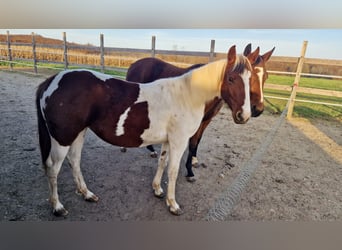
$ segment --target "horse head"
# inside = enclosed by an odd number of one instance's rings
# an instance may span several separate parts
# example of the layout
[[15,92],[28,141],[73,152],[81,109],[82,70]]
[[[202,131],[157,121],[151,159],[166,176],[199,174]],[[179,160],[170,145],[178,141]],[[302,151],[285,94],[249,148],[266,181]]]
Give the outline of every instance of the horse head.
[[236,47],[234,44],[229,50],[227,56],[227,61],[221,86],[221,96],[223,100],[227,103],[229,107],[232,111],[233,118],[235,123],[239,124],[243,124],[247,122],[251,116],[250,95],[250,79],[252,67],[248,58],[243,55],[236,55]]
[[270,58],[275,48],[275,47],[271,50],[262,55],[255,56],[259,53],[259,47],[253,52],[251,52],[251,44],[248,44],[245,49],[243,54],[249,59],[252,66],[252,72],[250,82],[250,97],[251,105],[252,117],[257,117],[263,112],[264,108],[264,103],[263,90],[264,84],[268,77],[268,74],[266,68],[266,63]]

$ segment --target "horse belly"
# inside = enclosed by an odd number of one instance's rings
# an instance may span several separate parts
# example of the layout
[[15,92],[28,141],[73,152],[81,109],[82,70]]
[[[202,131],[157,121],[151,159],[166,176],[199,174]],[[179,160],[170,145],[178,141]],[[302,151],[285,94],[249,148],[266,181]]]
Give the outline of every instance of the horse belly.
[[165,129],[156,129],[152,128],[144,131],[144,132],[141,136],[143,142],[141,145],[141,147],[153,144],[159,144],[167,141],[167,133]]

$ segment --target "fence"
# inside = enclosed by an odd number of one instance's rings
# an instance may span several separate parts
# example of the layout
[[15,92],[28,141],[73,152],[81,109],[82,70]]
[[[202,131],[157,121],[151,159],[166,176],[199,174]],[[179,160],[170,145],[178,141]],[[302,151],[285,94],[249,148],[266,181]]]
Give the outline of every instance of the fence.
[[[139,58],[148,56],[155,57],[159,57],[175,64],[182,66],[197,63],[205,63],[226,57],[226,53],[219,53],[215,52],[215,40],[211,40],[209,52],[165,50],[156,50],[156,37],[152,35],[151,44],[151,49],[113,48],[104,46],[104,35],[100,33],[100,46],[80,45],[67,42],[66,32],[63,32],[62,36],[63,40],[52,44],[47,44],[37,41],[39,37],[32,33],[31,43],[11,42],[11,37],[8,31],[6,37],[6,42],[0,42],[0,61],[8,64],[11,70],[14,65],[22,65],[32,67],[35,73],[38,73],[38,68],[50,68],[54,69],[59,68],[82,67],[99,69],[102,73],[106,70],[114,70],[125,73],[129,65]],[[336,60],[309,59],[302,56],[301,60],[295,57],[279,57],[273,56],[268,63],[269,73],[273,74],[296,75],[296,79],[300,76],[304,76],[326,78],[342,79],[342,61]],[[307,68],[294,73],[300,60]],[[342,94],[322,91],[319,94],[336,96]],[[183,56],[183,62],[179,62],[176,57]],[[282,98],[271,96],[266,96],[269,98],[282,99]],[[337,104],[330,104],[333,106],[342,106]],[[324,65],[323,69],[318,65]],[[323,104],[330,105],[328,102]],[[331,68],[331,70],[326,69]]]
[[[134,56],[125,56],[126,63],[119,63],[123,61],[117,60],[116,63],[113,59],[121,56],[114,56],[111,54],[139,54],[139,55],[155,57],[157,55],[164,55],[187,56],[208,58],[208,62],[212,61],[218,54],[214,52],[215,44],[215,40],[211,40],[211,48],[209,52],[178,51],[170,50],[157,50],[155,46],[156,42],[156,37],[152,36],[152,42],[151,49],[114,48],[104,46],[104,35],[100,33],[100,46],[78,45],[68,43],[66,37],[66,33],[63,32],[63,44],[38,44],[35,39],[36,35],[32,32],[32,43],[12,43],[11,41],[9,32],[7,32],[6,42],[0,42],[0,61],[8,63],[11,69],[13,69],[13,65],[16,64],[33,67],[36,74],[39,68],[51,68],[51,66],[46,66],[38,63],[45,63],[59,65],[63,65],[65,70],[71,66],[98,68],[104,73],[105,69],[113,70],[125,71],[128,66],[138,57]],[[13,55],[13,51],[20,51],[27,54],[26,56],[14,57]],[[105,65],[106,60],[110,66]],[[191,62],[183,64],[193,64]]]

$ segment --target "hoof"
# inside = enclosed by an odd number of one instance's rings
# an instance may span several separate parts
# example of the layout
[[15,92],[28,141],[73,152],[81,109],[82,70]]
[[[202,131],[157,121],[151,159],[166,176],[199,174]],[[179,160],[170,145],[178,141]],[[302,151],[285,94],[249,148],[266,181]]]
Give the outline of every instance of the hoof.
[[163,191],[161,194],[157,194],[153,191],[154,196],[160,199],[163,199],[165,197],[165,193]]
[[195,163],[194,164],[193,162],[192,167],[197,168],[199,168],[200,164],[197,162]]
[[99,198],[95,195],[90,196],[92,197],[86,198],[85,196],[85,200],[89,202],[98,202]]
[[153,152],[151,152],[150,155],[151,158],[157,158],[158,157],[158,153],[155,151]]
[[189,177],[188,175],[186,178],[186,180],[191,183],[192,183],[196,181],[196,178],[193,176]]
[[53,209],[53,214],[58,217],[62,217],[62,216],[64,217],[68,215],[68,211],[64,208],[63,208],[56,210],[57,209]]
[[128,150],[124,147],[121,147],[120,150],[120,151],[124,153]]
[[182,209],[180,208],[179,208],[174,211],[170,208],[172,207],[169,207],[169,210],[171,214],[178,216],[182,215],[184,213]]

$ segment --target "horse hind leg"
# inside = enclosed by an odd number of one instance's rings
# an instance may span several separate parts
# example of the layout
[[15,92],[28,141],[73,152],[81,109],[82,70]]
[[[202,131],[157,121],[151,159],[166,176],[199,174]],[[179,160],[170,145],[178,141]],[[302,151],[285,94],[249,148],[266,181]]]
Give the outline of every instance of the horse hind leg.
[[83,177],[80,167],[81,155],[82,147],[83,149],[84,139],[86,129],[82,131],[81,131],[75,140],[70,147],[69,152],[67,156],[67,158],[72,169],[73,176],[77,187],[76,192],[77,194],[81,194],[84,198],[86,201],[97,202],[99,198],[93,193],[88,189]]
[[158,157],[158,153],[157,152],[154,148],[153,145],[148,145],[146,148],[151,152],[150,155],[152,158],[157,158]]
[[48,157],[45,163],[46,170],[46,174],[48,178],[49,187],[50,195],[49,199],[52,205],[53,209],[53,214],[57,216],[67,216],[68,212],[63,205],[59,200],[57,186],[57,178],[66,155],[67,155],[70,146],[62,146],[55,140],[51,136],[51,149]]

